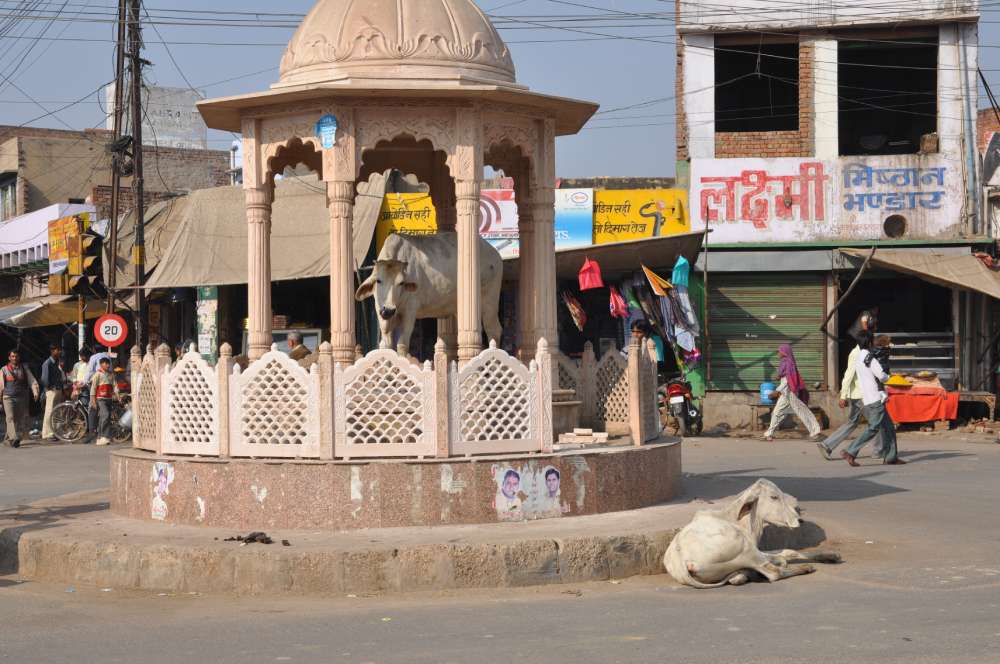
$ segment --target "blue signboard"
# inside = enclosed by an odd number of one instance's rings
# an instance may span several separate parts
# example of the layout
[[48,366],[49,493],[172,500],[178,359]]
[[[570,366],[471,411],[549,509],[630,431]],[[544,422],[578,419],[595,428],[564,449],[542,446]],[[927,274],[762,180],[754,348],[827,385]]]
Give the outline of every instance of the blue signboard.
[[336,143],[336,134],[338,127],[338,123],[335,116],[327,114],[320,118],[316,126],[316,134],[319,139],[321,144],[324,149],[332,149]]

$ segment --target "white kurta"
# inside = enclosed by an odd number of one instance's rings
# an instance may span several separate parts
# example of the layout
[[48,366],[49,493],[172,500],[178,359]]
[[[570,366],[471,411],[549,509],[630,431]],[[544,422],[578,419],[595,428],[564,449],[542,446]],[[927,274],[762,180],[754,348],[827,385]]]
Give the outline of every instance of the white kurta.
[[799,399],[797,395],[791,394],[787,384],[787,379],[783,378],[776,391],[780,393],[780,397],[774,407],[769,427],[766,433],[767,438],[773,436],[776,431],[786,417],[794,414],[806,426],[810,436],[816,436],[821,432],[821,428],[816,418],[806,404]]

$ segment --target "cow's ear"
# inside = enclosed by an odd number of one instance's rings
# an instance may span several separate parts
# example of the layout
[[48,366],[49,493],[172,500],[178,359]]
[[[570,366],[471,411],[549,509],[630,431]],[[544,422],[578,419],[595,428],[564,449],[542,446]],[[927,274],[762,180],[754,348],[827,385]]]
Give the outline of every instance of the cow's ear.
[[757,497],[752,497],[744,503],[741,507],[737,520],[741,520],[750,513],[756,505],[757,501]]
[[411,293],[416,291],[418,287],[416,283],[412,282],[405,282],[403,285],[406,291]]
[[357,290],[355,296],[356,300],[360,302],[372,296],[376,280],[374,273],[364,282],[360,286]]

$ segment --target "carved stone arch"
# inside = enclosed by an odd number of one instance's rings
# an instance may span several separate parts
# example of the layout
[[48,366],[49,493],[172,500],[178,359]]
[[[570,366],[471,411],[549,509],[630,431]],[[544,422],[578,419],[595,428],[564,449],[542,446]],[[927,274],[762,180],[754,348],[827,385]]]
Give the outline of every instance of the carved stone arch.
[[300,164],[304,164],[314,171],[321,177],[323,172],[323,155],[321,147],[316,139],[294,137],[283,143],[272,143],[265,146],[264,157],[266,180],[267,184],[273,184],[275,176],[280,174],[289,166],[294,167]]
[[532,167],[536,169],[538,164],[540,139],[537,124],[529,118],[522,117],[518,118],[494,115],[488,115],[484,121],[484,147],[487,153],[496,147],[507,145],[514,146],[520,149],[522,155],[530,161]]
[[429,141],[434,151],[440,151],[448,155],[448,166],[454,174],[452,156],[455,152],[456,140],[456,126],[450,114],[429,112],[422,109],[418,111],[404,109],[400,111],[369,110],[359,113],[358,122],[358,140],[356,146],[358,153],[358,163],[362,162],[364,152],[376,148],[380,142],[390,142],[397,138],[408,137],[418,141]]
[[495,169],[503,170],[506,176],[514,178],[515,188],[521,200],[529,200],[532,182],[534,165],[530,153],[525,153],[524,149],[505,137],[496,143],[487,144],[484,154],[484,163]]

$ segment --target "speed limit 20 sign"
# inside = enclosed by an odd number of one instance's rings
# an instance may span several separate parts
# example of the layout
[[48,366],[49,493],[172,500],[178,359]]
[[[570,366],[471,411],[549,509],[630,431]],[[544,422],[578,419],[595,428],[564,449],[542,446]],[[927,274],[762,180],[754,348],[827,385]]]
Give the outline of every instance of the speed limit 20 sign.
[[124,343],[128,334],[128,330],[126,322],[121,316],[114,314],[106,314],[97,320],[94,330],[95,339],[101,345],[111,348],[118,347]]

